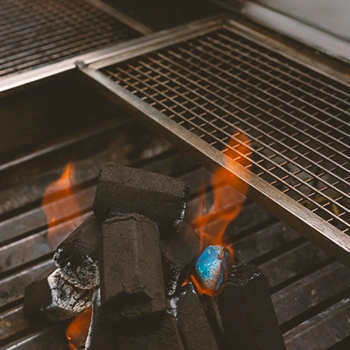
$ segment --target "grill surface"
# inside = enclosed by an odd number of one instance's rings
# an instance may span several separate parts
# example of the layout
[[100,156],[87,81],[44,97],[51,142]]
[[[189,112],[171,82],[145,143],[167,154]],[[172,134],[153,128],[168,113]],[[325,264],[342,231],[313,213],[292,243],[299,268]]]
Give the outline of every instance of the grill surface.
[[[350,201],[349,197],[350,164],[349,160],[350,136],[350,87],[291,60],[251,38],[239,33],[231,26],[226,25],[203,35],[120,62],[100,68],[99,77],[107,77],[140,99],[206,142],[210,146],[238,161],[241,157],[253,159],[247,168],[260,178],[303,206],[307,214],[312,213],[332,225],[319,231],[327,231],[330,226],[338,234],[342,233],[350,234]],[[248,136],[250,144],[244,143],[250,151],[244,154],[240,151],[243,144],[241,133]],[[234,141],[234,148],[227,144],[232,137]],[[313,225],[311,216],[309,226]]]
[[0,21],[1,25],[0,42],[0,77],[3,77],[31,70],[48,65],[89,52],[96,50],[140,36],[138,32],[115,18],[107,14],[86,1],[82,0],[63,0],[59,1],[51,0],[42,1],[38,0],[5,0],[0,2]]
[[[350,230],[349,192],[350,166],[349,160],[350,116],[350,89],[305,68],[226,29],[222,29],[195,39],[106,68],[101,71],[117,83],[160,111],[222,152],[232,151],[235,159],[242,156],[226,143],[232,136],[237,143],[241,143],[240,132],[234,130],[242,130],[253,141],[251,149],[254,155],[253,163],[259,176],[337,227],[345,232]],[[250,157],[251,153],[243,156]]]

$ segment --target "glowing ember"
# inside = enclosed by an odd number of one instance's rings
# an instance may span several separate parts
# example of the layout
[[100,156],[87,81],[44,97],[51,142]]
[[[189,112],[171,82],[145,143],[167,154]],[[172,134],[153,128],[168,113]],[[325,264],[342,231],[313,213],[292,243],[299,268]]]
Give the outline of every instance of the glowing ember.
[[[59,243],[79,225],[83,219],[79,219],[72,220],[80,211],[80,205],[75,196],[72,190],[74,175],[74,167],[72,163],[68,163],[59,179],[47,187],[42,200],[42,209],[46,215],[48,228],[48,240],[52,248],[55,249]],[[64,223],[60,225],[59,232],[54,227],[64,218]],[[59,240],[55,236],[59,233]]]
[[71,322],[66,331],[66,336],[69,342],[70,346],[70,350],[74,350],[84,345],[88,334],[92,313],[92,308],[90,307],[79,315]]
[[[198,216],[192,221],[191,225],[199,234],[201,238],[201,250],[204,254],[204,248],[211,246],[217,246],[224,247],[228,256],[224,259],[228,266],[232,263],[234,254],[232,246],[225,243],[223,238],[227,227],[231,221],[238,216],[242,208],[249,185],[241,182],[238,178],[233,180],[230,176],[230,183],[232,187],[239,188],[239,194],[235,189],[227,187],[223,188],[221,183],[214,179],[218,177],[224,180],[227,178],[227,168],[235,174],[235,169],[229,168],[237,166],[228,161],[225,167],[219,168],[214,171],[212,177],[212,183],[214,199],[212,205],[209,210],[206,210],[206,195],[204,185],[202,186],[200,198],[199,211]],[[251,153],[249,139],[241,132],[236,132],[228,144],[230,149],[226,154],[241,166],[248,167],[251,163],[250,159]],[[196,263],[198,270],[191,275],[191,280],[197,288],[197,291],[202,294],[213,295],[218,293],[211,288],[205,288],[206,284],[203,284],[203,280],[198,278],[202,274],[198,274],[199,268]],[[209,223],[215,220],[215,231],[209,228]],[[220,259],[215,262],[219,263]]]

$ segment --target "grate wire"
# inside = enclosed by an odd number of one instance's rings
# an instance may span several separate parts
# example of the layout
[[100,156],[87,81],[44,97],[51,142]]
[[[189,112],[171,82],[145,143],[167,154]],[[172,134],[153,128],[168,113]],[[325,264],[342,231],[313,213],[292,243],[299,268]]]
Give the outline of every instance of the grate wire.
[[[350,234],[350,97],[350,88],[341,83],[285,57],[240,33],[225,27],[214,31],[101,69],[111,79],[202,139],[215,148],[236,160],[249,159],[246,166],[258,176],[342,231]],[[249,144],[243,141],[243,134],[249,138]],[[244,146],[248,151],[243,153],[240,146]]]
[[47,0],[43,1],[37,0],[2,0],[0,4],[0,23],[1,27],[0,38],[0,77],[7,76],[37,68],[112,45],[141,36],[138,32],[83,0]]

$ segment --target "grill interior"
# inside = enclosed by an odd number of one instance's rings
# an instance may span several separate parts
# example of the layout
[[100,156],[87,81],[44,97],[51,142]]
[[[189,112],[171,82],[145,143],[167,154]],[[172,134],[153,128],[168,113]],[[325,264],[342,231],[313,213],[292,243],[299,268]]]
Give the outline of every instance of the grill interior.
[[0,2],[1,25],[0,42],[0,77],[7,76],[37,68],[79,55],[115,44],[140,36],[138,32],[100,10],[84,0],[48,0],[44,1],[36,0],[5,0]]
[[[247,168],[331,225],[336,232],[349,234],[349,151],[349,87],[280,54],[254,38],[225,25],[219,29],[207,29],[187,40],[171,46],[172,39],[168,37],[167,46],[125,61],[118,56],[97,71],[109,84],[115,82],[154,109],[203,140],[214,149],[237,160],[242,157],[237,148],[230,150],[227,144],[228,139],[242,140],[242,132],[250,138],[253,163]],[[196,214],[201,201],[198,190],[204,179],[209,203],[213,200],[213,191],[208,181],[212,174],[187,155],[179,152],[131,118],[71,76],[30,90],[5,97],[1,106],[3,143],[0,149],[0,330],[0,350],[69,350],[65,334],[69,321],[56,324],[39,323],[23,316],[24,287],[43,275],[53,265],[52,258],[54,247],[48,238],[47,221],[41,206],[41,199],[48,185],[59,178],[67,162],[73,162],[76,169],[73,193],[83,205],[81,213],[68,212],[57,219],[54,229],[57,244],[72,230],[65,225],[71,216],[76,223],[90,214],[98,170],[104,162],[112,162],[179,177],[190,182],[191,190],[187,221]],[[247,262],[259,266],[269,283],[273,302],[288,350],[341,350],[350,348],[350,270],[248,198],[241,213],[227,228],[226,241],[233,244],[236,264]],[[19,0],[5,0],[0,3],[0,22],[5,24],[0,34],[0,69],[7,64],[9,75],[66,59],[64,55],[84,41],[81,48],[91,45],[106,45],[102,41],[115,35],[117,41],[120,34],[134,38],[140,35],[82,0],[57,1]],[[153,24],[155,29],[168,23],[169,8],[154,20],[153,9],[148,4],[127,0],[124,8],[137,7],[133,11],[147,17],[147,25]],[[186,1],[179,11],[172,11],[174,25],[187,16],[194,20],[206,5],[201,1],[193,16]],[[221,219],[216,217],[205,229],[215,231]],[[227,191],[229,186],[217,178],[221,191]],[[6,40],[12,59],[7,53],[1,40]],[[60,49],[58,53],[51,53],[52,42]],[[68,205],[72,197],[63,197],[60,201]],[[90,39],[78,41],[82,34]],[[220,208],[224,213],[231,208]]]
[[[331,224],[335,232],[350,234],[349,184],[350,174],[349,150],[350,146],[350,87],[290,59],[252,38],[236,31],[234,27],[227,25],[220,28],[184,41],[125,60],[116,58],[119,63],[98,64],[100,76],[106,77],[154,108],[204,141],[213,148],[241,163],[241,158],[252,159],[251,163],[247,162],[246,168],[302,206],[308,212],[312,212],[325,222]],[[242,154],[242,146],[248,147],[250,152]],[[243,140],[242,133],[250,139],[249,143]],[[232,137],[234,146],[228,145]]]

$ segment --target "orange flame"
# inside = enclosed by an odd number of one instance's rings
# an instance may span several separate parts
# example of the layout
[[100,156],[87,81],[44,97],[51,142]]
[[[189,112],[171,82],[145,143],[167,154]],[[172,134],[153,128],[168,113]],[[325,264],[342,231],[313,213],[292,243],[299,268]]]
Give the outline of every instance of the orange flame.
[[69,325],[66,331],[66,336],[69,342],[70,346],[70,350],[74,350],[84,345],[87,337],[91,320],[92,312],[92,307],[90,307],[77,316]]
[[[48,186],[44,194],[42,201],[42,209],[46,216],[48,229],[47,238],[51,247],[54,249],[83,221],[83,217],[77,216],[82,213],[83,204],[76,193],[73,192],[75,172],[73,163],[68,163],[59,179]],[[78,316],[71,322],[66,331],[66,336],[70,344],[70,350],[76,349],[84,344],[87,336],[91,318],[92,311],[90,307]]]
[[[60,178],[56,181],[48,186],[44,194],[42,201],[42,209],[46,215],[48,228],[48,232],[47,237],[50,245],[54,250],[59,243],[79,225],[83,219],[78,219],[72,220],[80,211],[81,206],[75,196],[72,190],[74,177],[74,167],[72,163],[68,163],[65,168]],[[59,228],[59,233],[55,226],[64,218],[64,223]]]
[[[228,225],[238,216],[241,211],[249,186],[248,184],[244,183],[237,178],[235,179],[230,178],[230,183],[233,187],[227,186],[223,186],[223,184],[217,181],[216,177],[223,179],[227,178],[227,170],[223,167],[215,170],[212,175],[211,180],[213,191],[213,203],[208,211],[206,208],[207,200],[204,182],[200,189],[200,199],[198,216],[191,222],[191,226],[195,229],[200,236],[201,240],[201,252],[210,245],[219,245],[223,246],[228,250],[230,257],[229,263],[232,263],[234,255],[233,247],[224,242],[224,235]],[[251,154],[249,138],[242,132],[236,132],[228,144],[230,149],[225,154],[244,167],[250,166],[251,162],[250,158]],[[190,279],[196,287],[199,294],[213,295],[210,291],[204,289],[197,280],[195,276],[191,273]],[[231,162],[227,162],[226,169],[235,166]],[[240,193],[238,192],[232,187],[239,188]],[[207,225],[215,221],[215,225]]]

